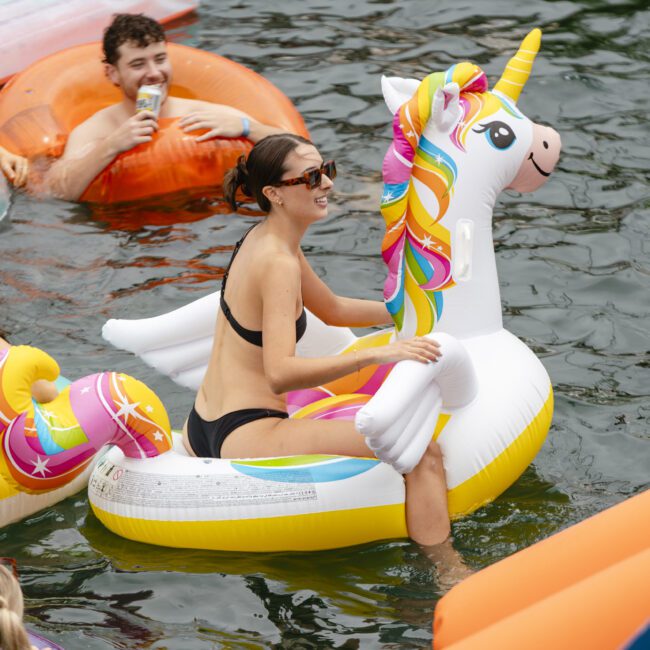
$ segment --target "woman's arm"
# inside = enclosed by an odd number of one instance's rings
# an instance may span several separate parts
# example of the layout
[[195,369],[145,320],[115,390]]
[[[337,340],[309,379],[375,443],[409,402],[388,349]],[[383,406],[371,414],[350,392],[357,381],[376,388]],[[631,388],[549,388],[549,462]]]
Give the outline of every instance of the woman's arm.
[[421,337],[400,341],[381,347],[359,350],[351,354],[314,358],[295,357],[296,313],[301,287],[300,266],[295,260],[287,256],[275,258],[272,264],[260,272],[263,309],[263,355],[264,371],[272,391],[279,395],[288,391],[318,386],[370,365],[394,362],[409,359],[425,363],[436,360],[440,355],[438,343],[430,339]]
[[302,295],[305,306],[321,320],[330,325],[354,327],[361,327],[392,324],[392,319],[383,302],[337,296],[317,275],[301,251],[299,254],[301,271]]

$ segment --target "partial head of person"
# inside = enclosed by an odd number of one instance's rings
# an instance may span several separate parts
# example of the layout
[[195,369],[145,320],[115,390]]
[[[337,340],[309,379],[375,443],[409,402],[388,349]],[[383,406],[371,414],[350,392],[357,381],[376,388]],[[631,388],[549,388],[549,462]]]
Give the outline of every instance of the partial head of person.
[[287,133],[269,135],[257,142],[247,157],[241,155],[236,166],[227,172],[224,178],[224,196],[233,209],[237,208],[236,194],[240,188],[246,196],[253,197],[262,210],[269,215],[280,212],[311,221],[320,219],[327,215],[328,195],[333,185],[332,181],[336,175],[336,167],[333,160],[325,161],[312,142],[298,135]]
[[161,25],[153,19],[142,14],[116,14],[112,22],[104,32],[103,42],[104,62],[107,76],[112,83],[119,87],[128,98],[135,101],[139,87],[143,85],[159,85],[163,92],[162,96],[163,102],[166,97],[172,74],[168,53],[165,33]]
[[24,605],[22,592],[16,576],[15,561],[10,565],[11,558],[0,558],[0,649],[5,650],[29,650],[31,646],[22,622]]

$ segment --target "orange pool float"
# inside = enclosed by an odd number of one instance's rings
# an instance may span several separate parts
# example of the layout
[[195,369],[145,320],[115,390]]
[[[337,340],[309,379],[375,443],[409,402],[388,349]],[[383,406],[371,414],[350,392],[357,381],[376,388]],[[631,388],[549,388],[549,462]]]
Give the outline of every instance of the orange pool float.
[[434,620],[434,650],[521,650],[574,650],[578,648],[619,649],[634,639],[650,619],[650,490],[643,493],[529,547],[473,575],[455,587],[437,603]]
[[[100,43],[73,47],[38,61],[16,76],[0,92],[0,145],[31,159],[60,157],[71,130],[97,111],[121,100],[121,92],[105,78]],[[110,203],[135,200],[179,191],[221,186],[224,171],[234,165],[238,156],[249,151],[253,145],[248,140],[219,138],[200,143],[195,142],[197,132],[185,133],[178,127],[178,119],[160,119],[160,127],[153,140],[120,155],[92,181],[81,197],[81,201]],[[170,43],[168,47],[173,69],[170,95],[229,105],[244,111],[258,121],[309,137],[302,118],[289,99],[269,81],[246,67],[215,54],[189,47]]]

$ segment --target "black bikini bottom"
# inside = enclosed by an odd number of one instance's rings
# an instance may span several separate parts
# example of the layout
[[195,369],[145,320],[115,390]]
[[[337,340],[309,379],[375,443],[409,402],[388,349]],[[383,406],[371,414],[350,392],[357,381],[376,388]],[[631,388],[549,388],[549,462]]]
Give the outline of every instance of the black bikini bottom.
[[205,457],[220,458],[222,445],[229,434],[239,427],[257,420],[267,418],[288,418],[288,413],[277,410],[258,408],[252,408],[239,410],[228,413],[213,421],[207,421],[201,418],[193,406],[189,416],[187,426],[189,444],[194,452],[199,457]]

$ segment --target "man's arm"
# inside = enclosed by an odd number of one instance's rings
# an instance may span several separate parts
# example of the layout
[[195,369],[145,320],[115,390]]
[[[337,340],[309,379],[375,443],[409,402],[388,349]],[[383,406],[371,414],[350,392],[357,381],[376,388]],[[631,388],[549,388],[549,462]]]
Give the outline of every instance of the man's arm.
[[104,136],[105,126],[99,121],[98,116],[94,116],[74,129],[70,135],[63,155],[60,160],[53,164],[46,177],[46,186],[54,196],[67,200],[77,200],[95,177],[105,169],[119,153],[129,150],[142,143],[151,141],[153,132],[158,128],[153,114],[147,111],[142,111],[132,116],[108,136]]
[[29,164],[26,158],[12,153],[0,146],[0,169],[13,183],[17,187],[24,185],[27,179],[29,171]]
[[[185,132],[189,132],[204,129],[209,129],[206,133],[199,136],[195,139],[200,142],[217,137],[228,137],[233,138],[246,137],[254,143],[271,134],[283,132],[285,130],[259,122],[246,113],[230,106],[199,101],[195,110],[187,114],[180,120],[180,124]],[[248,126],[248,135],[244,132]]]

